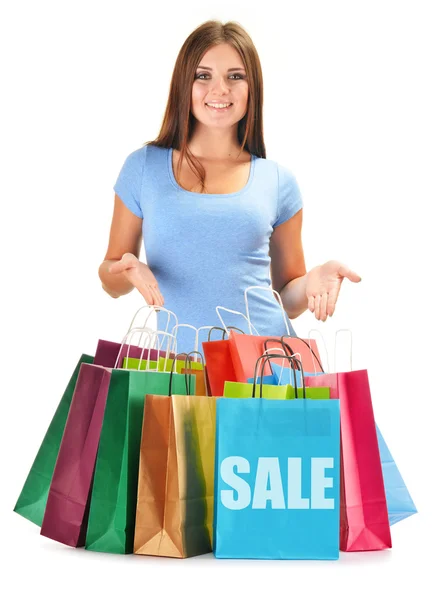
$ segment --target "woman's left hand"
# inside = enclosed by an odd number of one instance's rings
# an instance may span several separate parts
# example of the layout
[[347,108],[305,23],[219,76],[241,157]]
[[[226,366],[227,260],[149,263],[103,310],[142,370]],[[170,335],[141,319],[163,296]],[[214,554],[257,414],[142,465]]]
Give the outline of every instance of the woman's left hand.
[[361,277],[351,270],[345,265],[335,260],[330,260],[322,265],[315,267],[306,274],[306,295],[308,299],[308,309],[315,314],[316,319],[325,321],[328,316],[332,316],[335,310],[335,306],[343,279],[346,277],[351,281],[356,283],[361,281]]

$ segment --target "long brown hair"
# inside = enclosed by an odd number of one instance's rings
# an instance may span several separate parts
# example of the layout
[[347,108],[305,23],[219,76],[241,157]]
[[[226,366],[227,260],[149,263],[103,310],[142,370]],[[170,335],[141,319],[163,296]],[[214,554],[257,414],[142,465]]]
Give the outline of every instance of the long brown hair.
[[188,145],[195,127],[195,118],[190,111],[193,82],[197,67],[203,55],[213,46],[228,42],[239,54],[245,67],[249,88],[247,112],[238,123],[237,134],[241,149],[262,158],[266,158],[266,153],[263,136],[263,82],[261,66],[257,51],[249,35],[239,23],[230,20],[224,24],[217,20],[210,20],[203,23],[188,36],[178,54],[171,80],[168,100],[159,134],[155,140],[147,142],[143,145],[150,145],[180,150],[177,173],[180,173],[184,156],[192,170],[198,177],[204,190],[205,186],[205,171],[202,165],[190,152]]

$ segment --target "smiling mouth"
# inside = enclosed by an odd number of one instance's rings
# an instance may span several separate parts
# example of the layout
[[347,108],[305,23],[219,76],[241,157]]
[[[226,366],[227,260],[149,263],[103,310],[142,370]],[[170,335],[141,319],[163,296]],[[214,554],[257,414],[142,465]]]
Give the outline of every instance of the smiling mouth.
[[232,107],[233,103],[230,103],[227,107],[219,108],[211,106],[210,105],[206,103],[205,106],[212,110],[216,111],[221,112],[227,111]]

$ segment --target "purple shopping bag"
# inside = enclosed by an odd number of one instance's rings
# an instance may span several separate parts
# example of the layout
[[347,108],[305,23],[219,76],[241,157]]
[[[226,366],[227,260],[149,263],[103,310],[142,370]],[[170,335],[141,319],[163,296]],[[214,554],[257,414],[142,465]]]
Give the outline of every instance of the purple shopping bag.
[[84,546],[92,482],[104,413],[112,369],[97,365],[85,363],[81,365],[66,424],[51,482],[41,530],[42,535],[73,547]]
[[[143,359],[148,359],[148,348],[144,349],[136,345],[132,345],[124,344],[122,349],[122,343],[114,342],[100,339],[98,342],[94,360],[94,364],[112,368],[121,368],[125,357],[136,358],[140,358],[143,351]],[[158,359],[158,353],[160,357],[174,358],[175,354],[171,352],[168,355],[167,351],[154,349],[150,349],[149,360],[154,361]],[[118,365],[116,362],[119,355]]]

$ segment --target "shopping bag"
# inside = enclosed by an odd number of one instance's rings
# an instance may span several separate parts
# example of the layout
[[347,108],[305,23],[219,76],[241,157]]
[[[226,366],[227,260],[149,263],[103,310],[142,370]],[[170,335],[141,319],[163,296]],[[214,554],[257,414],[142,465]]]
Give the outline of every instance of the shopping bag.
[[51,482],[40,534],[73,547],[84,546],[88,512],[88,503],[107,395],[111,379],[112,369],[92,364],[82,364],[79,373]]
[[[261,336],[242,334],[232,331],[229,337],[231,357],[237,381],[245,382],[253,376],[255,365],[257,360],[266,350],[265,341],[271,341],[272,345],[276,343],[278,339],[271,336]],[[301,357],[303,366],[305,372],[323,370],[319,357],[319,352],[315,340],[311,340],[294,337],[282,336],[279,340],[281,344],[281,338],[287,344],[289,344],[291,350],[290,354],[298,353]],[[282,359],[279,355],[275,355],[274,363],[279,364]],[[268,364],[264,375],[273,375]]]
[[[204,355],[208,381],[210,386],[211,391],[214,396],[222,396],[223,394],[225,381],[237,381],[231,355],[230,344],[229,340],[225,339],[226,329],[214,327],[209,332],[207,342],[201,342]],[[223,340],[210,340],[210,333],[215,329],[223,331]]]
[[[132,342],[133,338],[133,332],[139,332],[139,339],[137,344],[130,343],[125,344],[99,339],[95,355],[97,360],[96,364],[112,368],[121,368],[124,357],[138,358],[147,356],[148,348],[140,345],[146,334],[155,335],[158,328],[154,330],[146,325],[152,312],[163,313],[167,314],[166,331],[164,333],[173,339],[173,335],[168,334],[168,329],[171,315],[176,323],[178,323],[177,316],[171,311],[163,307],[155,305],[144,305],[137,310],[130,323],[125,339]],[[149,360],[155,361],[160,357],[168,357],[173,358],[176,354],[163,350],[155,348],[150,349]],[[137,318],[147,310],[148,314],[142,326],[136,325]]]
[[[147,356],[149,348],[143,348],[136,345],[123,344],[119,343],[100,339],[98,342],[95,354],[95,363],[107,367],[114,368],[118,368],[122,367],[123,360],[127,357],[138,359],[142,356]],[[160,355],[160,357],[170,356],[172,359],[174,355],[171,351],[168,355],[166,351],[154,349],[150,349],[149,360],[156,361]]]
[[138,491],[134,546],[134,553],[139,554],[184,558],[211,552],[212,548],[214,461],[215,415],[215,397],[191,395],[187,394],[164,396],[147,394],[145,400],[140,456]]
[[[270,362],[270,366],[272,371],[272,375],[268,377],[268,382],[276,385],[293,384],[293,379],[294,375],[292,369],[283,366],[275,362]],[[298,370],[296,370],[295,374],[297,381],[298,386],[302,385],[301,384],[301,372]],[[308,372],[304,371],[305,376],[313,376],[324,373],[323,371],[315,372]],[[251,382],[254,380],[250,377],[249,382]]]
[[[388,517],[390,526],[417,513],[416,507],[412,499],[409,491],[402,477],[395,461],[377,424],[375,423],[377,438],[379,449],[387,505]],[[287,374],[288,369],[284,369],[283,382],[293,377],[293,373]],[[278,365],[275,369],[275,375],[280,368]],[[318,375],[318,374],[311,374],[311,376]],[[297,371],[297,377],[299,372]]]
[[222,397],[217,399],[216,412],[214,553],[217,558],[304,559],[337,559],[339,555],[339,479],[340,475],[339,400],[299,398],[292,400]]
[[[156,360],[149,360],[149,365],[147,367],[148,359],[144,359],[129,357],[124,357],[122,365],[124,369],[140,369],[144,370],[149,369],[165,372],[171,372],[174,358],[166,358],[160,357]],[[175,371],[180,374],[185,367],[185,360],[178,360],[175,366]],[[191,368],[193,369],[202,371],[202,364],[199,362],[191,362]]]
[[[171,374],[167,372],[117,369],[113,371],[105,408],[91,494],[90,509],[87,527],[85,549],[89,550],[121,554],[132,553],[133,549],[138,479],[139,457],[144,404],[146,394],[168,395]],[[173,373],[172,378],[173,393],[182,394],[186,392],[184,375]],[[195,376],[189,376],[192,395],[195,388]]]
[[376,430],[382,468],[387,505],[388,514],[390,526],[418,512],[402,477],[377,424],[376,425]]
[[207,374],[207,370],[204,363],[204,356],[198,351],[194,351],[187,354],[190,356],[193,354],[197,354],[201,356],[201,361],[202,369],[186,368],[182,368],[180,372],[184,375],[195,375],[195,395],[208,397],[212,396],[210,385]]
[[92,364],[94,357],[86,354],[82,354],[71,376],[35,458],[15,506],[14,511],[35,524],[41,527],[45,510],[50,485],[61,441],[80,368],[82,364]]
[[[305,387],[299,391],[299,395],[296,397],[296,388],[290,384],[282,385],[275,385],[263,383],[259,397],[270,399],[292,399],[305,397],[312,399],[326,399],[330,398],[330,389],[326,387]],[[255,392],[253,383],[225,382],[223,396],[231,398],[249,398],[258,397],[260,381],[256,381]],[[293,380],[293,372],[292,374],[292,382]],[[256,378],[260,380],[261,378]]]
[[[290,367],[285,367],[283,363],[279,364],[275,362],[270,361],[271,375],[266,375],[262,378],[264,383],[272,385],[280,385],[293,384],[295,376],[298,387],[302,384],[301,371],[296,369],[295,374]],[[271,351],[275,352],[277,350],[282,352],[281,361],[282,361],[284,356],[289,356],[294,354],[292,349],[284,340],[285,336],[281,336],[281,338],[267,339],[264,343],[265,353]],[[303,372],[305,376],[319,374],[316,372]],[[253,383],[253,377],[248,378],[248,383]],[[273,343],[279,344],[282,347],[274,346]],[[260,378],[257,378],[257,383],[260,383]],[[299,354],[299,359],[301,359],[301,355]]]
[[305,385],[311,387],[330,387],[331,396],[340,398],[341,420],[341,506],[340,549],[344,551],[361,551],[385,549],[392,547],[383,477],[367,369],[356,371],[334,373],[305,377]]

